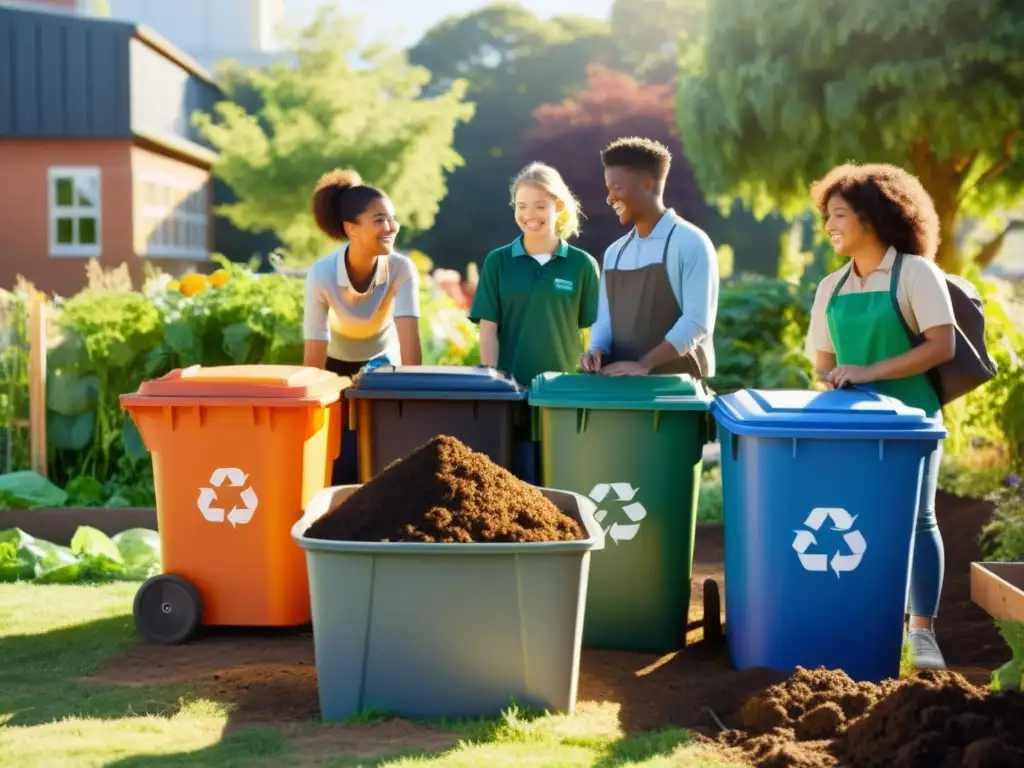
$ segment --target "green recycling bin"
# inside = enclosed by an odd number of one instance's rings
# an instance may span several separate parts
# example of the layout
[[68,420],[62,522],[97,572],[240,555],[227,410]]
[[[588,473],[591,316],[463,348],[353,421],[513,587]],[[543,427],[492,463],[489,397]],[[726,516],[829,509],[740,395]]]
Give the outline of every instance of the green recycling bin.
[[605,377],[600,375],[545,373],[534,380],[528,397],[541,442],[541,486],[588,495],[598,507],[596,517],[606,537],[603,550],[593,552],[582,643],[587,647],[665,654],[685,646],[692,572],[697,500],[703,461],[703,447],[714,432],[709,410],[712,397],[703,384],[686,375],[657,375],[641,377]]

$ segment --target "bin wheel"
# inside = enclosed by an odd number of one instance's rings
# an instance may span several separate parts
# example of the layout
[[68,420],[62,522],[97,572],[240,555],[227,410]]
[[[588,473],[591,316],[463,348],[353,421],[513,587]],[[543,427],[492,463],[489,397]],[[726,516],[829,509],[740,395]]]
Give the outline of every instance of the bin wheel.
[[703,629],[705,642],[714,643],[719,642],[723,637],[721,619],[721,601],[719,588],[717,582],[713,579],[706,579],[703,584]]
[[199,625],[202,614],[202,600],[196,587],[185,579],[171,574],[161,574],[152,577],[142,584],[135,597],[133,611],[137,631],[148,643],[171,645],[180,644],[189,638]]

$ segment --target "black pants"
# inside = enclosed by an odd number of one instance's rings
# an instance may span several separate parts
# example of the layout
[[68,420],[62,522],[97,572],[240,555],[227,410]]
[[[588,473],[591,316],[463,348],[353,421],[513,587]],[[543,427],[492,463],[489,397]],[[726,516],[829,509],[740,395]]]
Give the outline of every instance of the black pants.
[[[356,431],[349,427],[347,415],[348,411],[346,402],[343,397],[342,404],[342,417],[340,426],[342,430],[340,455],[334,462],[332,471],[331,486],[359,484],[358,445]],[[354,377],[358,372],[368,361],[355,362],[349,361],[344,361],[328,357],[325,366],[326,370],[341,376]]]

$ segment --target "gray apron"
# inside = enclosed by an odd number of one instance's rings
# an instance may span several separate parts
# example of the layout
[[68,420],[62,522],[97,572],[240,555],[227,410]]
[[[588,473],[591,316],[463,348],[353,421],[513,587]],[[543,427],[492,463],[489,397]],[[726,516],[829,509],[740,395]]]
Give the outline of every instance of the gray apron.
[[[634,270],[618,271],[617,267],[623,252],[636,234],[635,228],[616,256],[612,266],[605,270],[605,276],[612,330],[611,349],[604,364],[625,361],[638,361],[651,350],[665,340],[665,336],[682,315],[682,310],[672,290],[667,269],[667,253],[677,225],[673,225],[667,237],[660,262]],[[690,353],[653,370],[651,374],[688,374],[696,380],[703,380],[708,368],[702,352],[698,346]]]

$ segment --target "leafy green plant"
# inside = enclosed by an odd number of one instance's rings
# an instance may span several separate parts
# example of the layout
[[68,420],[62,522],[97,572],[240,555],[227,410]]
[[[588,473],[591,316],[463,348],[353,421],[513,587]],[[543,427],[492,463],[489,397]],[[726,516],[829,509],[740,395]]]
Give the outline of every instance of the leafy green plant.
[[778,279],[745,276],[722,283],[720,292],[718,316],[715,330],[717,361],[717,372],[710,385],[721,394],[744,388],[810,388],[812,381],[812,365],[803,352],[809,321],[809,311],[814,291],[807,285]]
[[720,464],[703,469],[698,498],[697,523],[723,523],[723,491]]
[[1024,622],[1008,620],[998,620],[997,625],[1001,634],[1011,650],[1011,660],[992,673],[992,687],[994,691],[1024,690]]
[[984,499],[1001,489],[1007,477],[1007,468],[1002,453],[984,452],[978,448],[959,454],[943,454],[939,477],[939,487],[942,491],[965,498]]
[[980,542],[987,559],[999,561],[1024,561],[1024,482],[1019,475],[1011,475],[1006,481],[1003,488],[990,496],[996,507],[993,517],[980,533]]
[[154,531],[143,529],[128,529],[111,538],[92,526],[79,526],[67,547],[36,538],[17,528],[0,531],[0,582],[23,581],[33,580],[45,583],[73,583],[81,581],[108,581],[114,579],[144,579],[160,571],[159,535]]
[[67,300],[60,308],[58,320],[64,339],[49,355],[47,434],[65,476],[86,475],[105,481],[116,465],[118,448],[125,426],[118,399],[120,394],[134,390],[144,378],[143,361],[147,352],[159,344],[162,331],[161,314],[148,298],[137,292],[108,292],[88,289]]
[[29,363],[27,301],[21,293],[0,290],[0,434],[0,471],[7,471],[25,464],[28,458],[28,443],[27,430],[18,427],[18,422],[28,417]]

